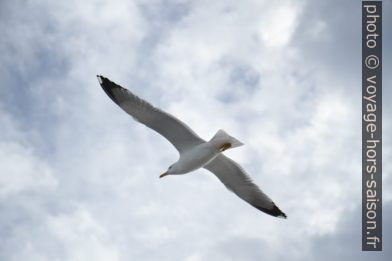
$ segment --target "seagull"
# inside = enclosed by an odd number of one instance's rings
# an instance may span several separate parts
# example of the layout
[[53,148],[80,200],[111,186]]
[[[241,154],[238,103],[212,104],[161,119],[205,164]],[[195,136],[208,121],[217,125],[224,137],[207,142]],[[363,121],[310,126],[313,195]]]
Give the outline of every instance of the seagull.
[[98,80],[105,93],[121,108],[136,120],[157,132],[168,140],[178,151],[180,155],[178,161],[171,165],[164,173],[159,176],[161,178],[170,175],[179,175],[191,172],[200,168],[204,168],[215,174],[220,181],[231,191],[248,203],[259,210],[276,217],[287,218],[286,214],[279,209],[275,204],[251,179],[240,165],[222,153],[225,150],[243,145],[243,143],[228,134],[223,130],[219,130],[208,142],[201,138],[185,124],[175,117],[155,107],[146,101],[140,98],[127,89],[120,86],[101,75],[97,75]]

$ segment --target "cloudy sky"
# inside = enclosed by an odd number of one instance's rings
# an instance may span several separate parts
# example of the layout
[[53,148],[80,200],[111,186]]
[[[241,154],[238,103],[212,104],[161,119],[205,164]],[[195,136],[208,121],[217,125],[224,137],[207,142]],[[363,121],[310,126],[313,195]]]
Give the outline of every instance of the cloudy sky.
[[[384,0],[384,98],[383,116],[384,140],[383,190],[384,250],[381,254],[361,251],[361,1],[293,1],[166,1],[162,0],[140,1],[75,1],[0,1],[0,60],[0,260],[69,261],[98,260],[106,261],[137,260],[387,260],[392,254],[392,201],[391,128],[392,108],[391,73],[391,20],[392,3]],[[189,175],[158,179],[158,175],[178,158],[176,150],[159,135],[131,119],[108,98],[97,83],[96,74],[101,74],[130,89],[153,104],[177,116],[207,140],[221,127],[247,145],[225,153],[243,165],[259,186],[289,215],[287,220],[273,218],[249,206],[227,190],[211,173],[201,169]]]

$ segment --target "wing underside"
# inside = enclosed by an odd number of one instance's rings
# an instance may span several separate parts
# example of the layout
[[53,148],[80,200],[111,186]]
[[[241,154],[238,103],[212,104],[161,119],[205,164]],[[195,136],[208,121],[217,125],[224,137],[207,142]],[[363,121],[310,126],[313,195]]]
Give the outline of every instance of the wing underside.
[[218,178],[225,186],[239,197],[251,205],[260,210],[272,216],[286,218],[286,214],[281,211],[275,204],[250,178],[241,167],[235,162],[222,154],[221,154],[212,161],[203,167],[215,174]]
[[126,112],[139,122],[154,130],[163,136],[174,145],[177,150],[181,153],[194,146],[206,142],[196,134],[185,124],[173,116],[155,107],[146,101],[140,98],[128,90],[116,84],[103,76],[97,76],[100,83],[103,89],[110,98]]

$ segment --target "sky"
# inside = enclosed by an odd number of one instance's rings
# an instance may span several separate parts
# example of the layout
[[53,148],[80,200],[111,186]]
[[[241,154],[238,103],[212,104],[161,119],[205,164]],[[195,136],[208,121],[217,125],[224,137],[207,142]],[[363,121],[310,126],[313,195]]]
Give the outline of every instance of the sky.
[[[361,1],[312,1],[308,0],[258,1],[175,1],[153,0],[149,1],[103,0],[76,1],[22,0],[0,2],[0,151],[0,260],[64,261],[181,260],[387,260],[392,254],[392,198],[391,131],[392,108],[391,73],[391,22],[392,1],[383,2],[383,102],[383,252],[361,252]],[[218,129],[224,129],[246,145],[224,153],[243,166],[254,180],[288,216],[287,220],[274,218],[253,208],[228,191],[214,175],[202,169],[183,176],[157,177],[179,158],[176,149],[158,134],[133,120],[110,100],[100,87],[96,78],[99,73],[129,89],[158,107],[178,117],[205,139],[210,139]]]

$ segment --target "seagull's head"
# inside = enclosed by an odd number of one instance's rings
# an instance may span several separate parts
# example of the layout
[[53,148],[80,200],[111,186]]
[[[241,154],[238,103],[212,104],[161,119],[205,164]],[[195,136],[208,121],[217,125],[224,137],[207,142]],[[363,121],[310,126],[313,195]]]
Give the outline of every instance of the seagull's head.
[[177,172],[176,163],[175,163],[170,166],[169,167],[166,172],[162,173],[159,177],[161,178],[166,176],[169,175],[181,174]]

